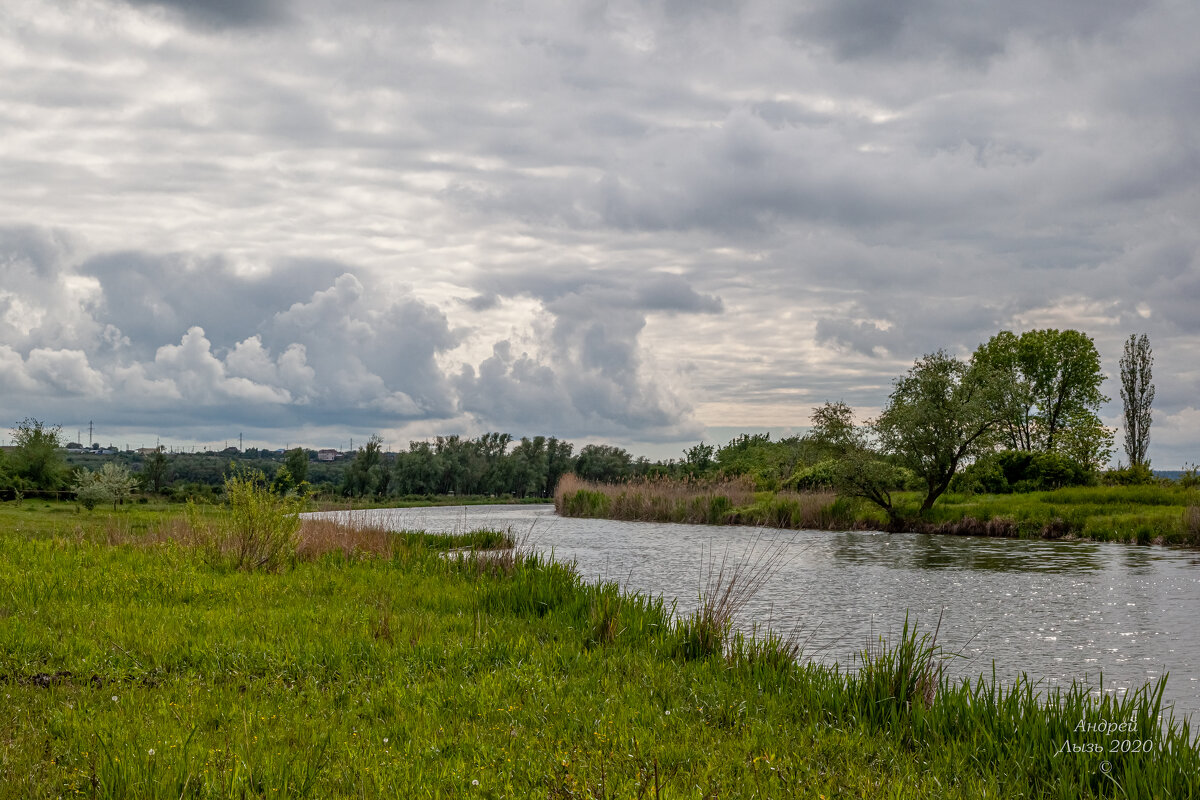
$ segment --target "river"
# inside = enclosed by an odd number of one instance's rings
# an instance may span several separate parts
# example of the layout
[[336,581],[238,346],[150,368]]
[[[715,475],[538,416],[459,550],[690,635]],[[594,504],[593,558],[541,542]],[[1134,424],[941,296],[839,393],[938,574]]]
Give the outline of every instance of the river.
[[940,624],[937,643],[954,656],[946,664],[951,675],[996,674],[1007,681],[1024,672],[1047,688],[1083,679],[1098,690],[1120,693],[1170,672],[1165,694],[1178,715],[1200,712],[1200,551],[1109,543],[1018,540],[864,532],[788,531],[776,529],[633,522],[558,517],[551,506],[496,505],[328,512],[400,530],[461,532],[482,527],[511,530],[520,541],[561,561],[574,561],[583,578],[619,581],[626,590],[661,595],[683,612],[693,607],[701,587],[725,560],[727,570],[740,563],[744,572],[769,563],[770,576],[738,618],[743,628],[755,623],[799,636],[807,658],[850,666],[867,642],[898,635],[907,615],[929,634]]

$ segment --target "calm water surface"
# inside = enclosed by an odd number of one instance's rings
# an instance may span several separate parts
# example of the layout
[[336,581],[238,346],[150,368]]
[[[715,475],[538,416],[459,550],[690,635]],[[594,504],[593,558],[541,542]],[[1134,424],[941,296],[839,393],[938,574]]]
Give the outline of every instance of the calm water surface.
[[510,528],[535,549],[575,563],[584,578],[616,580],[629,590],[677,599],[679,612],[692,609],[701,586],[722,561],[752,565],[770,559],[775,572],[738,620],[743,627],[756,622],[783,631],[798,630],[809,658],[848,665],[868,641],[897,634],[907,614],[931,633],[942,615],[939,643],[962,656],[948,664],[952,673],[973,676],[995,670],[1005,680],[1024,672],[1051,687],[1083,678],[1106,691],[1121,692],[1170,672],[1166,693],[1178,714],[1200,712],[1200,552],[1106,543],[1026,541],[864,532],[787,531],[772,529],[627,522],[557,517],[550,506],[499,505],[330,512],[399,529],[460,532],[481,527]]

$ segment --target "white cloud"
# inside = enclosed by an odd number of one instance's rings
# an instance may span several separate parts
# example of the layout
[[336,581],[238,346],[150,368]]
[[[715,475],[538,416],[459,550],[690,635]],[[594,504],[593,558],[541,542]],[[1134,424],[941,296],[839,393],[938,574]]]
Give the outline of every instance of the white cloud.
[[19,393],[33,393],[38,389],[37,381],[30,376],[27,370],[25,361],[21,354],[6,344],[0,344],[0,386],[8,393],[15,395]]
[[228,374],[225,363],[212,354],[211,344],[201,327],[192,327],[184,334],[179,345],[166,345],[159,348],[155,356],[153,368],[158,375],[168,378],[177,386],[186,401],[201,404],[222,400],[236,400],[254,403],[288,403],[291,399],[290,393],[285,390],[239,376]]
[[106,387],[104,377],[91,367],[86,354],[79,350],[54,350],[46,348],[35,348],[30,352],[26,362],[28,374],[53,390],[70,394],[94,397],[103,393]]

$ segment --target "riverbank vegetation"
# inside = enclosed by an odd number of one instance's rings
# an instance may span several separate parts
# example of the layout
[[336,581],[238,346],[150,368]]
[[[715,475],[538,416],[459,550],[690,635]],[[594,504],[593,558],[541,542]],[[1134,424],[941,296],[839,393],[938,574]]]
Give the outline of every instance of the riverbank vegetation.
[[555,500],[557,514],[569,516],[702,524],[729,524],[817,530],[879,530],[1013,538],[1082,539],[1136,543],[1200,546],[1200,489],[1175,485],[1155,485],[1076,487],[1004,495],[948,492],[932,510],[920,512],[921,491],[893,491],[894,520],[875,507],[829,490],[801,491],[755,491],[752,483],[727,479],[715,481],[658,479],[615,484],[589,483],[568,475],[560,484]]
[[571,568],[513,548],[503,532],[433,537],[304,521],[278,565],[206,558],[203,530],[208,523],[235,528],[254,515],[235,507],[209,510],[206,524],[169,512],[147,525],[112,528],[122,514],[149,521],[149,509],[77,513],[78,527],[69,533],[43,526],[0,530],[0,685],[5,697],[0,739],[0,798],[41,796],[136,797],[646,797],[879,796],[927,797],[1195,797],[1200,754],[1189,725],[1164,710],[1162,682],[1118,697],[1079,686],[1049,692],[1025,680],[1007,687],[988,677],[962,683],[945,677],[936,643],[906,624],[890,642],[867,644],[857,663],[838,668],[807,663],[793,640],[773,634],[751,637],[733,629],[730,615],[755,577],[734,571],[707,585],[703,601],[677,615],[660,599],[622,594],[614,584],[586,584]]

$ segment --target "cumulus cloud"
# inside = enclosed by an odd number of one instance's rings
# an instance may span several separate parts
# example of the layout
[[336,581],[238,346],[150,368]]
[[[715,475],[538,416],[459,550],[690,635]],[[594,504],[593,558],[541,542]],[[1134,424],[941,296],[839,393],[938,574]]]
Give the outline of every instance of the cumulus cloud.
[[703,432],[687,404],[644,365],[644,348],[640,338],[649,313],[684,314],[719,314],[723,307],[719,297],[698,293],[681,275],[663,274],[570,278],[560,275],[535,275],[526,273],[497,278],[489,283],[505,293],[536,297],[546,318],[535,339],[536,352],[518,352],[509,339],[495,343],[492,354],[475,368],[465,364],[455,383],[463,409],[481,419],[499,421],[526,431],[547,424],[554,432],[576,436],[602,435],[673,440]]
[[53,390],[71,395],[95,396],[105,391],[105,382],[103,376],[91,367],[85,353],[79,350],[54,350],[46,348],[34,348],[30,353],[26,362],[26,370],[31,377]]

